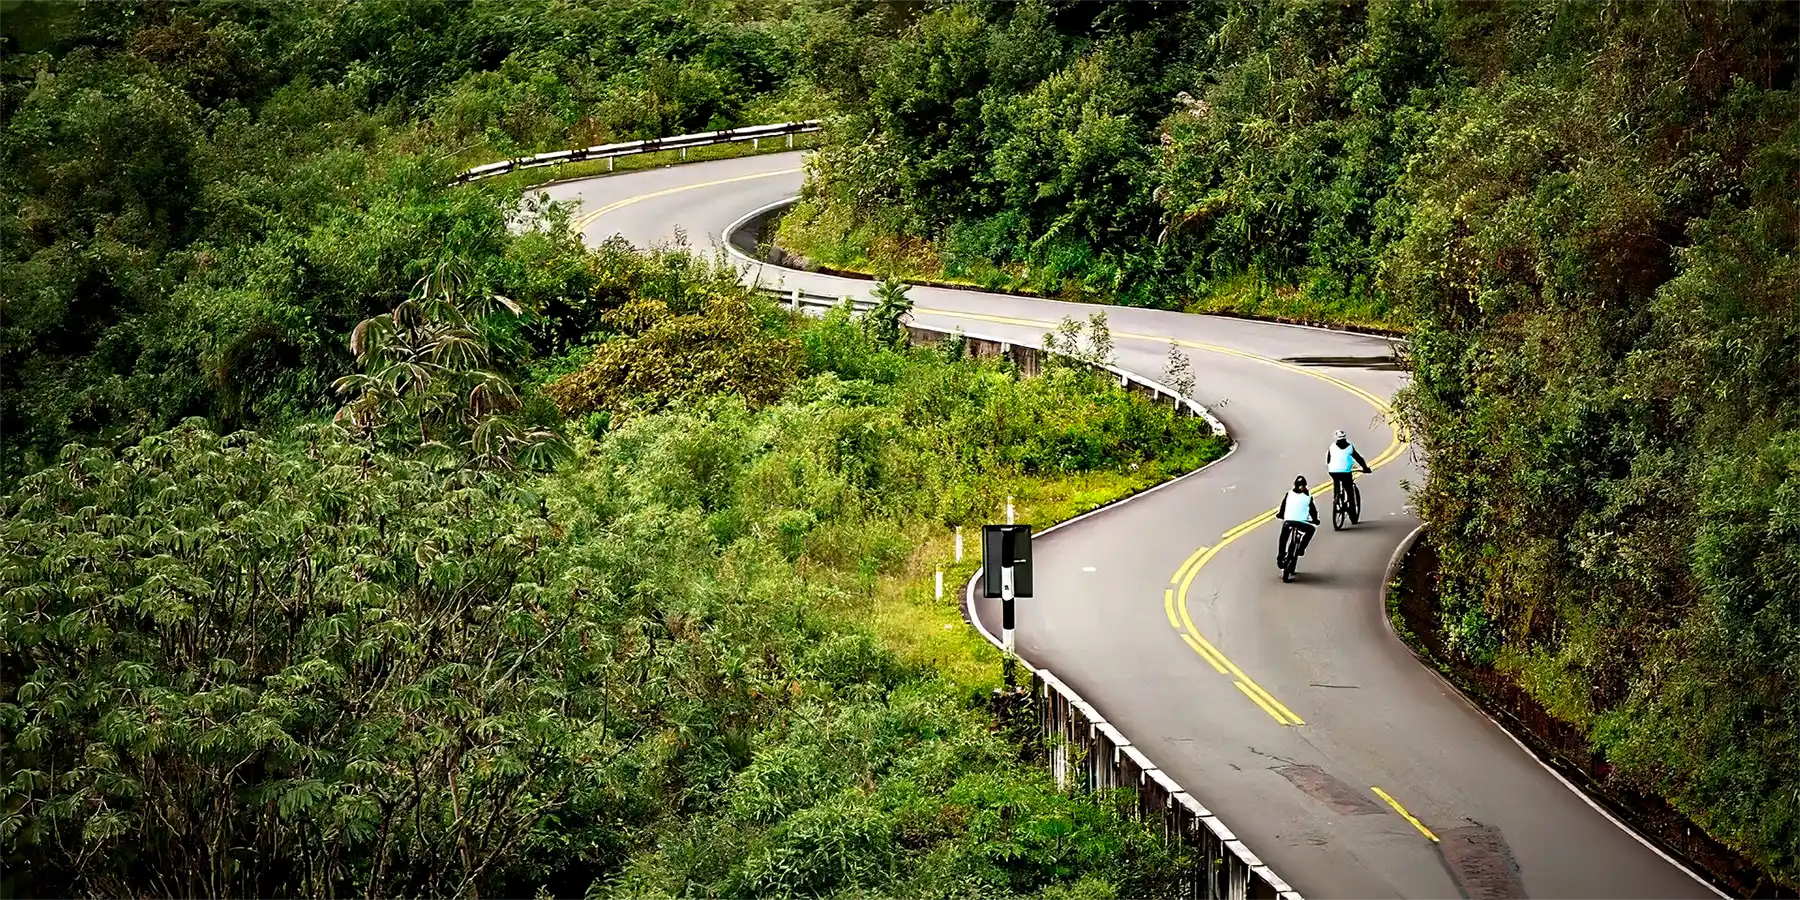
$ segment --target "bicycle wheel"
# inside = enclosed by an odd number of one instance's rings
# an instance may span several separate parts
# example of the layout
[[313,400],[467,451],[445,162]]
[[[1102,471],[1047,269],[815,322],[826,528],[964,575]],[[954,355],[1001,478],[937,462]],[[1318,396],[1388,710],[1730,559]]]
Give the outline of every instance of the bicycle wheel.
[[1297,559],[1297,554],[1295,551],[1295,545],[1299,539],[1297,533],[1295,537],[1291,542],[1286,554],[1285,562],[1283,569],[1282,579],[1284,583],[1290,582],[1293,576]]
[[1360,488],[1353,483],[1351,487],[1350,504],[1349,515],[1351,524],[1356,524],[1360,522]]
[[1332,522],[1334,531],[1339,531],[1343,529],[1348,513],[1346,500],[1339,489],[1334,486],[1333,493],[1333,501]]

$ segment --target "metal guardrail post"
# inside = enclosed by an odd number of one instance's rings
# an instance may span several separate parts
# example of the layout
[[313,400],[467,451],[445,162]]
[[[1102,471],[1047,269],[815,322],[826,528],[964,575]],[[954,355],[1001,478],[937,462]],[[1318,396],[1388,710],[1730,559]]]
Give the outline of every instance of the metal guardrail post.
[[683,160],[687,159],[687,148],[752,140],[753,149],[760,149],[760,137],[784,135],[791,149],[796,134],[822,131],[822,123],[817,120],[801,121],[622,142],[564,151],[555,151],[475,166],[460,173],[455,180],[463,183],[510,173],[523,169],[600,158],[608,159],[608,172],[616,171],[615,158],[669,149],[679,149]]

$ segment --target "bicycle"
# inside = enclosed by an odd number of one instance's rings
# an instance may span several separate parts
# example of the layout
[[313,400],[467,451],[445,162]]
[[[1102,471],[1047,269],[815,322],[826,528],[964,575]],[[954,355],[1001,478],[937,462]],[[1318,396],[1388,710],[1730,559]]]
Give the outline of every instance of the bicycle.
[[1297,558],[1295,551],[1300,541],[1304,540],[1304,533],[1301,528],[1284,526],[1279,546],[1277,563],[1282,572],[1283,583],[1290,582],[1294,574]]
[[1333,487],[1333,499],[1332,522],[1334,531],[1341,531],[1345,526],[1346,518],[1352,526],[1360,522],[1360,489],[1352,479],[1348,491],[1340,491],[1335,483]]

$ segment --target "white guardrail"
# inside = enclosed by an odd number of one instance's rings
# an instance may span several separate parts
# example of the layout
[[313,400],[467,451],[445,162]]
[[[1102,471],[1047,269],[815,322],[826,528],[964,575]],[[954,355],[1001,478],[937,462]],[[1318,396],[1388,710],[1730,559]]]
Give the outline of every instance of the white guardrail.
[[[1030,716],[1045,744],[1049,765],[1060,786],[1092,790],[1131,789],[1136,796],[1135,812],[1141,821],[1159,823],[1166,839],[1182,842],[1196,851],[1196,864],[1178,886],[1178,896],[1200,900],[1302,900],[1301,896],[1253,853],[1222,821],[1158,767],[1084,699],[1049,670],[1021,661],[1031,673]],[[956,338],[964,339],[967,353],[978,358],[1004,355],[1029,375],[1039,370],[1046,351],[985,335],[907,325],[909,336],[927,343]],[[1121,387],[1159,399],[1167,398],[1179,411],[1205,419],[1216,434],[1230,438],[1225,426],[1203,405],[1161,383],[1116,366],[1087,364],[1119,378]],[[876,301],[758,285],[757,289],[796,311],[819,312],[848,302],[858,313],[873,309]],[[974,587],[980,578],[979,570],[966,588],[962,606],[965,617],[989,642],[1001,648],[1002,642],[986,627],[975,610]]]
[[620,157],[667,150],[684,150],[688,148],[750,141],[756,146],[764,139],[785,138],[788,146],[792,147],[794,135],[820,131],[822,126],[819,120],[803,121],[737,128],[635,141],[620,142],[579,149],[548,152],[476,166],[461,173],[455,181],[465,183],[526,169],[586,160],[603,159],[611,160]]
[[[958,329],[953,332],[907,324],[906,328],[912,336],[933,344],[942,339],[959,338],[967,341],[971,356],[1005,356],[1013,360],[1028,376],[1038,373],[1045,352],[1037,347]],[[1162,383],[1114,365],[1083,363],[1119,379],[1120,386],[1172,404],[1182,413],[1205,419],[1214,434],[1230,438],[1226,428],[1204,405]],[[849,302],[858,313],[874,309],[875,301],[847,296],[837,296],[759,285],[755,289],[778,300],[795,311],[825,310]]]
[[[1097,789],[1133,789],[1138,816],[1145,821],[1161,821],[1165,838],[1182,842],[1197,850],[1197,863],[1180,885],[1179,896],[1201,900],[1303,900],[1197,800],[1147,758],[1071,688],[1049,671],[1028,665],[1032,678],[1031,698],[1037,726],[1048,750],[1051,769],[1060,785]],[[820,121],[809,120],[603,145],[576,150],[551,152],[477,166],[463,172],[456,181],[463,184],[524,169],[592,159],[608,159],[658,151],[783,137],[791,147],[794,135],[822,130]],[[907,325],[909,337],[926,342],[961,338],[971,356],[1007,356],[1028,375],[1040,371],[1044,350],[985,335]],[[1117,366],[1089,364],[1118,378],[1122,388],[1173,404],[1180,412],[1205,419],[1215,434],[1230,438],[1225,426],[1205,406],[1166,385]],[[774,296],[796,311],[821,312],[849,301],[858,312],[874,308],[875,301],[757,285],[756,290]],[[998,647],[1001,642],[984,626],[974,608],[972,580],[962,610],[972,625]],[[732,245],[731,237],[764,208],[739,220],[725,231],[727,250],[747,262],[755,262]]]

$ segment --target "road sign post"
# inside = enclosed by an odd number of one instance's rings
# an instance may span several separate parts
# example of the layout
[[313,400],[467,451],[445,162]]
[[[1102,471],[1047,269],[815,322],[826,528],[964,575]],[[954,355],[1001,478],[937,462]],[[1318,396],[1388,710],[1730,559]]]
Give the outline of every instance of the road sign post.
[[1005,525],[984,525],[983,530],[983,595],[988,598],[999,598],[1002,602],[1002,642],[1005,653],[1006,683],[1011,686],[1016,643],[1015,598],[1033,596],[1030,525],[1009,524]]

